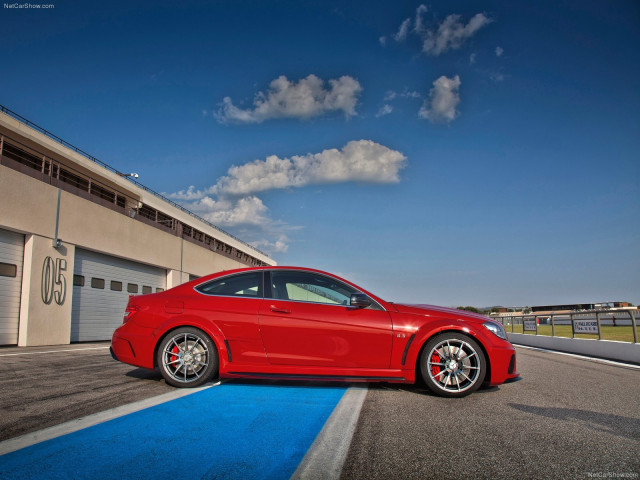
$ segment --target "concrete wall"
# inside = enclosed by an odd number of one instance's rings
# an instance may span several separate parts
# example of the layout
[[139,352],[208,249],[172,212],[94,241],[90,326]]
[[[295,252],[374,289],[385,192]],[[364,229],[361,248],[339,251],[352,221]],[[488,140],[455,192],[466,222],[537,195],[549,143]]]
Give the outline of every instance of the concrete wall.
[[[189,274],[200,276],[223,270],[246,267],[243,263],[221,255],[171,234],[62,190],[60,194],[58,237],[63,242],[60,248],[53,247],[58,209],[58,188],[4,166],[0,164],[0,228],[25,234],[25,249],[18,344],[22,346],[68,344],[70,339],[73,272],[76,246],[82,248],[162,268],[167,271],[167,287],[171,288],[189,280]],[[42,285],[43,277],[49,281],[48,292],[53,295],[48,303],[43,300]],[[46,258],[51,258],[49,267],[45,267]],[[53,269],[49,276],[44,272]],[[65,300],[58,303],[56,298]]]
[[[63,243],[163,268],[200,276],[217,271],[245,267],[246,265],[129,217],[67,192],[61,190],[58,235]],[[0,217],[0,227],[28,234],[33,234],[53,239],[55,232],[58,188],[47,184],[4,166],[0,165],[0,201],[3,207]]]
[[[3,133],[25,145],[54,159],[78,172],[97,179],[104,185],[115,190],[156,209],[186,224],[211,235],[217,239],[239,249],[255,258],[268,264],[275,263],[268,256],[228,234],[205,223],[184,211],[170,204],[146,190],[111,171],[104,168],[83,156],[4,113],[0,112],[0,133]],[[28,198],[19,199],[24,203]]]
[[530,346],[535,347],[608,359],[620,361],[640,364],[640,344],[605,340],[577,339],[539,335],[508,333],[508,338],[513,344]]
[[53,247],[52,239],[33,234],[26,235],[24,261],[18,342],[18,346],[70,344],[71,312],[73,287],[72,282],[74,265],[75,249],[74,245],[65,245],[57,249]]
[[[0,228],[25,234],[25,245],[18,338],[19,345],[48,345],[70,343],[75,247],[81,248],[165,269],[168,289],[189,280],[190,275],[201,276],[218,271],[247,267],[245,263],[213,251],[203,244],[199,245],[171,233],[107,207],[49,184],[51,180],[26,166],[15,164],[5,156],[0,162]],[[82,175],[126,198],[126,211],[134,214],[141,204],[145,204],[242,252],[266,264],[274,264],[273,260],[261,252],[189,213],[138,184],[128,181],[117,172],[104,167],[11,116],[0,112],[0,136],[14,147],[27,150],[38,158],[46,157],[52,171],[56,165]],[[62,245],[55,249],[52,242],[56,236],[56,230]],[[1,163],[6,158],[9,165],[23,169],[24,174]]]

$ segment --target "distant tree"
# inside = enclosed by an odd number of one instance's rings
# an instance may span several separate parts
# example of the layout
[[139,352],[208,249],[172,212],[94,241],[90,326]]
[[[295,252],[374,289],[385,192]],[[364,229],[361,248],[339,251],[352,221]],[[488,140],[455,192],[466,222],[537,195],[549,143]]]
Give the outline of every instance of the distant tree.
[[469,311],[475,313],[483,313],[478,309],[474,307],[470,306],[461,307],[463,306],[458,306],[457,309],[462,310]]
[[527,314],[531,313],[531,308],[529,307],[527,307],[523,309],[523,313]]

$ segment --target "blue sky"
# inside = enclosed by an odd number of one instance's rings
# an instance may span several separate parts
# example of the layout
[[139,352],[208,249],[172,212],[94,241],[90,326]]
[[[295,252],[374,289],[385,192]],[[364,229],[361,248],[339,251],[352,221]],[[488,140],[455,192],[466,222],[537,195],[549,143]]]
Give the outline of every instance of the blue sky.
[[121,170],[138,172],[142,183],[175,198],[228,231],[260,247],[281,264],[310,266],[341,274],[389,300],[450,305],[527,305],[618,300],[640,303],[640,155],[640,4],[634,1],[508,2],[409,1],[369,2],[289,1],[267,2],[72,2],[53,0],[54,9],[0,8],[1,53],[0,103]]

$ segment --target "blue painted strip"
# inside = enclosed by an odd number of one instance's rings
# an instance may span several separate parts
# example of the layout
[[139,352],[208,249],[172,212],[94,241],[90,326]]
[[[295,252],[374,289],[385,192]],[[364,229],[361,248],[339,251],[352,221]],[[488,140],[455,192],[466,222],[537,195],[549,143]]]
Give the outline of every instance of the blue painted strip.
[[0,479],[146,479],[179,478],[207,479],[289,479],[345,391],[347,387],[317,386],[260,385],[239,383],[228,383],[54,439],[13,452],[0,457]]

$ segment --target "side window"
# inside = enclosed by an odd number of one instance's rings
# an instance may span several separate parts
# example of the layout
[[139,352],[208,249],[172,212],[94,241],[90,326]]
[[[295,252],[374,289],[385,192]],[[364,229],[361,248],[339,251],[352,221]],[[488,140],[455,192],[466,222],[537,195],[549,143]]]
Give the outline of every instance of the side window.
[[253,297],[262,297],[263,272],[257,272],[245,273],[216,279],[196,287],[196,290],[204,294],[211,295],[230,296]]
[[357,290],[351,287],[329,277],[312,273],[289,271],[271,271],[271,277],[273,298],[284,300],[289,300],[340,305],[349,305],[351,294],[357,293]]

